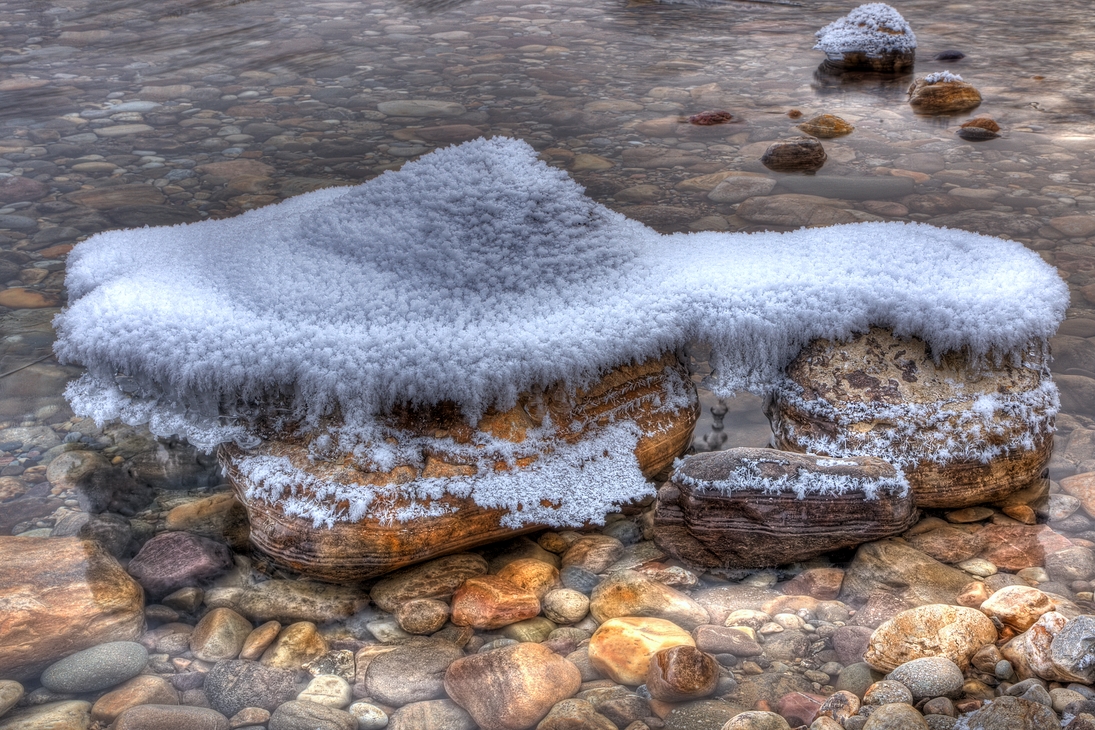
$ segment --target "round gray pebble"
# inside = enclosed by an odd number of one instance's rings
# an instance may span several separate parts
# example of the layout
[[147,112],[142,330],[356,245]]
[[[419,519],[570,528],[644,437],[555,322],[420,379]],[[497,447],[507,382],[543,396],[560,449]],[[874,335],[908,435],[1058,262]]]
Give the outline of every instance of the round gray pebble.
[[963,672],[956,664],[946,657],[937,656],[918,659],[907,662],[896,668],[887,676],[888,680],[899,682],[909,689],[915,699],[939,697],[956,697],[961,690],[964,680]]
[[102,644],[73,654],[49,666],[40,677],[42,685],[53,692],[78,694],[97,691],[115,686],[138,675],[146,666],[148,659],[147,649],[139,643],[121,641]]

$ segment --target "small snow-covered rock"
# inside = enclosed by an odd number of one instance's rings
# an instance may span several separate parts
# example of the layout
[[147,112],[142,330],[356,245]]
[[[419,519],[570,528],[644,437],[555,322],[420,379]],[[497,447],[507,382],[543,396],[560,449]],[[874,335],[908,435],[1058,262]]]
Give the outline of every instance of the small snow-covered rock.
[[863,69],[884,72],[898,72],[913,66],[917,44],[915,35],[906,20],[891,6],[878,2],[861,5],[845,16],[817,31],[815,49],[825,52],[829,63],[840,69]]

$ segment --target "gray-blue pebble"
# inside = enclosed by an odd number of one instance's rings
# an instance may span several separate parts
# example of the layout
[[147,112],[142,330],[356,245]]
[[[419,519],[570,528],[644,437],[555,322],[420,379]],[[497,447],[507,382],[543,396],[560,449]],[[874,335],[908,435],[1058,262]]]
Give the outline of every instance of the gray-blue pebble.
[[592,572],[576,566],[566,566],[560,572],[560,578],[564,586],[584,594],[589,595],[601,580],[601,578]]
[[144,646],[135,642],[120,641],[102,644],[73,654],[49,666],[40,677],[42,685],[52,691],[60,693],[81,693],[98,691],[115,686],[138,675],[147,665],[148,653]]

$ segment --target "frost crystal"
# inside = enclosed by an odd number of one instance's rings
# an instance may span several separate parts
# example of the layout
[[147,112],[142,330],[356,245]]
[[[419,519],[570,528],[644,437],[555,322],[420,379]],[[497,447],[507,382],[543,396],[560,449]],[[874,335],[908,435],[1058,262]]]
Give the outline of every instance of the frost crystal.
[[815,34],[818,41],[814,48],[832,56],[838,57],[845,53],[860,52],[870,57],[878,57],[891,53],[901,53],[911,51],[917,47],[915,35],[906,20],[892,7],[883,3],[869,3],[857,7],[847,15],[825,26]]
[[[714,392],[723,397],[741,388],[763,393],[780,383],[781,369],[813,338],[843,339],[877,324],[925,340],[936,353],[965,348],[973,355],[1014,352],[1052,335],[1067,306],[1068,291],[1053,269],[1019,243],[918,224],[866,223],[784,233],[662,235],[592,201],[562,172],[549,167],[523,142],[496,137],[444,149],[359,186],[316,191],[227,220],[101,233],[76,246],[69,257],[67,282],[71,305],[56,318],[58,356],[88,369],[66,392],[77,412],[95,419],[147,423],[157,435],[179,434],[205,449],[228,440],[254,444],[260,415],[322,432],[325,418],[335,413],[351,434],[368,435],[377,415],[397,406],[456,402],[471,421],[489,407],[510,408],[521,392],[562,382],[578,387],[621,363],[643,361],[697,340],[711,344]],[[624,480],[618,458],[599,457],[607,475],[636,487],[634,466]],[[281,489],[276,464],[253,464],[255,480]],[[475,498],[504,505],[511,485],[486,487]],[[551,473],[542,482],[560,479],[556,493],[577,500],[575,481]],[[566,518],[591,517],[605,502],[597,497]],[[381,441],[369,458],[378,465],[396,458]],[[580,457],[559,455],[567,469],[581,470]],[[614,431],[602,437],[620,445],[634,436]]]
[[960,75],[949,72],[949,70],[944,70],[944,71],[932,73],[924,77],[924,82],[929,85],[944,82],[959,82],[964,81]]

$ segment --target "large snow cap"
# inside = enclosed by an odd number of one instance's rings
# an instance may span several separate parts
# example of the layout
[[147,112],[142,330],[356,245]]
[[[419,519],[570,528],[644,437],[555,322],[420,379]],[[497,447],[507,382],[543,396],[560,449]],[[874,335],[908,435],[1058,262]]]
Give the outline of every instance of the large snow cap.
[[57,318],[57,355],[88,370],[67,392],[77,412],[94,418],[146,422],[158,434],[180,433],[202,447],[246,437],[255,406],[273,402],[314,427],[336,408],[346,423],[363,424],[392,405],[456,401],[472,419],[490,405],[509,407],[522,390],[563,381],[579,384],[620,363],[644,360],[698,339],[711,344],[717,393],[768,389],[803,344],[817,337],[844,338],[875,324],[923,338],[937,352],[967,347],[973,355],[1014,350],[1053,334],[1067,304],[1067,290],[1052,268],[1019,243],[917,224],[867,223],[785,233],[661,235],[594,202],[566,174],[548,167],[526,143],[498,137],[440,150],[362,185],[317,191],[228,220],[100,233],[74,248],[68,266],[69,307]]
[[892,7],[883,3],[867,3],[854,9],[847,15],[825,26],[815,34],[818,41],[814,48],[832,56],[840,56],[845,53],[861,52],[870,57],[879,57],[889,53],[902,53],[914,50],[917,46],[915,35],[906,20]]

